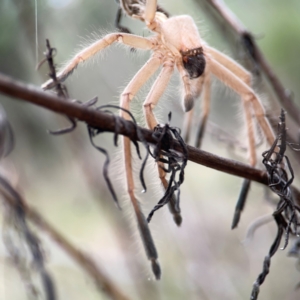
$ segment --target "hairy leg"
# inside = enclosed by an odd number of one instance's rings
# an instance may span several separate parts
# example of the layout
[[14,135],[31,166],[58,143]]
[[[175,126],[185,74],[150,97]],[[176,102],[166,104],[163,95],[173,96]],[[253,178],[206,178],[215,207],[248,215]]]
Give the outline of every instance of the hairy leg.
[[163,67],[159,75],[153,85],[143,105],[144,113],[148,127],[153,130],[158,123],[153,113],[153,110],[166,88],[169,81],[174,70],[174,62],[172,61],[165,61],[163,65]]
[[204,89],[202,102],[201,121],[196,139],[196,143],[195,146],[200,149],[205,130],[210,109],[211,91],[211,80],[210,75],[207,71],[204,76],[204,82],[203,87]]
[[[158,123],[153,113],[153,110],[163,93],[169,81],[174,70],[174,61],[166,61],[163,66],[163,68],[152,87],[144,103],[144,113],[147,123],[147,124],[150,129],[154,129]],[[179,227],[182,220],[180,213],[176,205],[176,201],[173,195],[169,203],[169,208],[175,222]],[[163,169],[164,166],[162,162],[157,162],[159,177],[163,186],[166,191],[169,183],[166,178],[166,173]]]
[[[128,193],[137,219],[138,226],[145,250],[148,258],[151,262],[153,272],[156,278],[159,279],[161,274],[159,265],[157,261],[158,257],[156,249],[145,217],[141,209],[138,201],[135,195],[134,190],[134,182],[132,164],[130,139],[123,136],[124,157],[126,177],[126,181]],[[141,87],[153,74],[159,67],[161,63],[160,57],[153,55],[140,70],[134,77],[127,86],[121,96],[120,102],[120,106],[124,109],[129,110],[130,103],[133,98]],[[121,111],[120,115],[126,119],[129,119],[129,116],[123,111]]]
[[146,0],[145,10],[144,14],[144,18],[146,23],[146,25],[150,24],[153,20],[154,19],[157,8],[157,0]]
[[[79,64],[85,61],[99,52],[112,44],[116,41],[135,48],[147,50],[153,48],[153,43],[148,39],[139,36],[123,33],[113,33],[105,36],[100,40],[95,42],[75,55],[57,75],[58,81],[63,80],[70,75]],[[46,90],[51,88],[55,85],[52,79],[42,85],[42,88]]]
[[242,66],[236,62],[232,59],[221,52],[211,47],[207,46],[206,45],[206,49],[208,49],[208,53],[218,62],[228,69],[248,85],[251,86],[252,77],[250,72],[248,71]]
[[[210,53],[215,60],[225,67],[239,78],[239,79],[250,87],[252,79],[251,74],[245,69],[230,58],[215,49],[208,47]],[[237,203],[236,204],[234,215],[231,228],[233,229],[237,227],[243,210],[245,205],[247,196],[251,185],[251,181],[244,179]],[[252,124],[252,114],[253,110],[250,102],[243,101],[243,106],[245,114],[246,122],[248,124]],[[250,126],[248,125],[248,145],[255,144],[253,128],[253,125]],[[255,160],[251,159],[251,158],[256,157],[255,148],[251,147],[250,148],[250,164],[255,165]],[[258,101],[257,103],[261,105]]]
[[248,140],[250,156],[250,164],[254,166],[256,162],[255,142],[254,135],[252,120],[252,109],[254,112],[257,120],[262,130],[265,135],[267,140],[271,146],[274,141],[275,137],[273,132],[265,116],[264,109],[258,97],[252,89],[243,81],[236,75],[217,61],[213,59],[208,59],[208,65],[209,69],[213,75],[214,75],[236,92],[240,95],[243,101],[243,104],[247,127],[248,135]]
[[[251,85],[251,74],[247,70],[237,63],[232,59],[225,55],[221,52],[209,46],[205,46],[206,52],[210,54],[214,59],[229,70],[236,75],[249,86]],[[204,88],[204,93],[202,103],[202,110],[201,121],[198,132],[195,146],[200,149],[202,140],[206,126],[210,105],[210,87],[211,81],[210,77],[207,71],[204,76],[205,77]]]

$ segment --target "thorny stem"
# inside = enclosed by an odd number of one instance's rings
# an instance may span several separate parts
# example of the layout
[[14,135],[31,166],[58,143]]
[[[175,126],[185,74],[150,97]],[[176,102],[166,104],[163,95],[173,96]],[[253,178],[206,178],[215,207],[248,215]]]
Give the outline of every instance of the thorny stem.
[[245,48],[246,52],[251,58],[260,68],[263,71],[277,96],[278,100],[295,122],[300,126],[300,113],[299,109],[292,100],[291,95],[281,82],[272,69],[268,62],[259,48],[252,34],[243,24],[231,10],[226,6],[222,0],[196,0],[197,3],[203,3],[209,6],[211,12],[215,12],[224,22],[228,24],[231,29],[239,36],[242,42],[243,47]]
[[[0,93],[25,101],[30,102],[51,110],[85,122],[90,125],[104,131],[115,132],[116,129],[115,124],[117,118],[119,125],[119,134],[127,136],[132,140],[140,140],[136,131],[136,125],[119,117],[99,111],[75,102],[58,97],[53,94],[45,92],[35,86],[22,83],[0,73]],[[187,145],[188,156],[188,160],[216,170],[255,181],[268,186],[268,180],[266,172],[252,167],[243,163],[229,159],[223,158],[218,156],[191,146]],[[144,128],[138,128],[146,141],[153,144],[157,143],[152,131]],[[295,195],[295,199],[300,203],[300,191],[294,187],[293,191]],[[177,152],[182,153],[182,148],[178,142],[174,141],[174,148]]]
[[39,229],[44,231],[67,253],[91,276],[96,283],[97,287],[105,292],[111,299],[116,300],[129,300],[108,278],[100,269],[94,261],[87,255],[75,247],[63,236],[57,231],[35,210],[28,205],[21,196],[10,184],[10,183],[3,178],[0,179],[5,183],[5,186],[10,188],[4,189],[2,185],[0,185],[0,192],[6,196],[2,198],[11,206],[15,208],[18,204],[15,199],[16,197],[22,199],[22,203],[25,204],[23,208],[27,218],[39,228]]

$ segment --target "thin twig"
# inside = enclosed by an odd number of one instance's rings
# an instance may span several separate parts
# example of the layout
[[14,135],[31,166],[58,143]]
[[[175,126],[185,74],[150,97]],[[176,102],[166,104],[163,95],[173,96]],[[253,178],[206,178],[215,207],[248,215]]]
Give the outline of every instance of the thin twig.
[[[26,244],[29,249],[32,256],[32,264],[38,272],[40,276],[43,287],[45,299],[49,300],[53,300],[57,299],[56,292],[56,288],[52,277],[46,268],[45,261],[41,245],[38,238],[35,233],[31,230],[27,223],[26,212],[24,206],[24,202],[20,195],[16,191],[3,176],[0,175],[0,193],[3,199],[10,202],[14,202],[11,212],[8,217],[10,220],[14,218],[14,224],[19,232],[21,233],[22,237]],[[12,257],[16,260],[16,264],[20,263],[20,255],[17,253],[19,252],[10,238],[6,238],[7,243],[6,245]],[[18,269],[23,273],[22,268]],[[26,277],[28,276],[23,274],[22,277]],[[37,290],[33,291],[34,294]],[[33,285],[32,289],[35,289]]]

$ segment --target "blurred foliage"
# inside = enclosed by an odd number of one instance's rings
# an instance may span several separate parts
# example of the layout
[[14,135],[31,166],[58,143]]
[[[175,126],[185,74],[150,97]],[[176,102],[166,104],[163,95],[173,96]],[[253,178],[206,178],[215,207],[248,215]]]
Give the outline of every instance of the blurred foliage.
[[[176,228],[166,208],[158,212],[154,217],[150,227],[157,245],[163,276],[160,282],[153,281],[148,264],[143,259],[144,253],[139,244],[137,234],[123,187],[120,147],[114,149],[111,134],[104,134],[96,140],[110,151],[113,160],[110,173],[124,206],[123,213],[116,209],[101,176],[104,158],[89,144],[86,127],[82,123],[74,133],[58,137],[47,135],[47,129],[54,130],[67,124],[63,117],[32,105],[15,101],[0,95],[0,100],[6,111],[15,133],[16,147],[7,164],[11,175],[29,203],[39,209],[50,222],[76,245],[91,255],[122,290],[133,299],[248,299],[253,283],[261,269],[262,262],[276,232],[274,224],[266,225],[258,231],[253,240],[246,244],[242,243],[248,224],[257,217],[272,211],[272,207],[265,201],[262,187],[254,184],[238,230],[230,231],[231,220],[241,180],[192,163],[188,164],[185,181],[181,192],[183,223],[181,228]],[[114,31],[114,24],[117,8],[116,2],[111,0],[57,0],[37,1],[37,36],[35,25],[35,1],[0,0],[0,71],[29,83],[39,85],[47,79],[47,69],[45,65],[38,71],[34,70],[38,61],[42,60],[46,37],[57,50],[56,63],[61,64],[84,45],[105,33]],[[254,35],[263,52],[279,77],[293,94],[295,100],[299,105],[300,51],[300,2],[296,0],[283,1],[279,0],[227,0],[226,3]],[[113,47],[100,59],[96,58],[76,72],[67,82],[70,97],[86,101],[98,94],[100,104],[118,103],[118,95],[147,58],[147,54],[132,52],[128,49]],[[59,299],[106,299],[105,295],[96,291],[91,279],[50,240],[37,230],[44,245],[49,267],[56,282]],[[260,299],[298,299],[300,294],[293,290],[299,280],[300,275],[295,268],[295,261],[287,258],[285,251],[276,254],[272,262],[270,275],[261,289]],[[205,12],[193,0],[179,1],[164,0],[161,4],[171,15],[188,14],[195,19],[202,35],[213,46],[227,53],[232,53],[226,36],[219,31]],[[0,298],[12,300],[25,299],[25,289],[16,272],[11,265],[4,247],[0,243]],[[166,122],[168,112],[172,107],[173,115],[172,123],[181,128],[183,119],[176,78],[174,78],[157,110],[160,122]],[[237,114],[237,101],[212,101],[212,121],[229,130],[239,127],[239,119],[232,116]],[[158,181],[154,181],[155,167],[151,161],[147,167],[147,180],[149,189],[146,195],[139,195],[146,215],[161,197]],[[224,156],[243,157],[245,162],[245,153],[236,153],[227,149],[225,145],[207,135],[202,149]],[[125,17],[122,23],[138,35],[148,35],[145,25]],[[141,103],[149,85],[139,95],[132,107],[137,115],[141,114]],[[213,92],[215,100],[226,89],[215,83]],[[225,96],[236,98],[227,89]]]

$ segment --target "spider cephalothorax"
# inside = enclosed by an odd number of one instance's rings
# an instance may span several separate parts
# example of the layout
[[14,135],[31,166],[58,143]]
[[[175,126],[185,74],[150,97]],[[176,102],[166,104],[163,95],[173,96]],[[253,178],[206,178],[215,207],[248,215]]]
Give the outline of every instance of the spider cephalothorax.
[[[58,80],[67,77],[78,65],[114,43],[118,42],[136,49],[147,50],[152,53],[150,57],[128,84],[120,96],[121,116],[126,119],[130,119],[124,111],[130,110],[130,103],[144,84],[160,69],[159,74],[144,101],[143,110],[148,127],[153,130],[158,123],[153,111],[166,88],[176,67],[182,81],[184,98],[183,104],[185,112],[193,109],[194,101],[202,91],[203,97],[203,105],[200,132],[198,140],[202,137],[209,111],[211,74],[213,75],[235,92],[241,97],[247,126],[250,163],[253,167],[256,163],[255,142],[253,119],[254,115],[269,144],[272,145],[274,141],[274,134],[265,116],[264,109],[257,95],[251,87],[251,74],[232,59],[206,44],[200,36],[196,24],[190,16],[176,16],[168,18],[168,14],[157,6],[157,0],[120,0],[121,7],[128,15],[144,22],[153,35],[149,37],[144,37],[122,32],[108,34],[81,51],[63,68],[57,76]],[[143,243],[148,257],[152,264],[152,268],[156,278],[160,278],[160,272],[157,254],[147,223],[136,196],[131,159],[130,138],[123,137],[124,155],[127,189],[135,213]],[[158,161],[158,169],[159,177],[165,190],[169,189],[163,162]],[[44,90],[53,87],[53,81],[51,80],[43,85]],[[190,120],[187,124],[191,127]]]
[[188,51],[181,51],[184,68],[186,69],[191,79],[200,77],[203,73],[205,69],[206,63],[206,61],[203,53],[203,49],[204,48],[200,47],[199,48],[187,50]]

